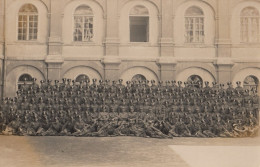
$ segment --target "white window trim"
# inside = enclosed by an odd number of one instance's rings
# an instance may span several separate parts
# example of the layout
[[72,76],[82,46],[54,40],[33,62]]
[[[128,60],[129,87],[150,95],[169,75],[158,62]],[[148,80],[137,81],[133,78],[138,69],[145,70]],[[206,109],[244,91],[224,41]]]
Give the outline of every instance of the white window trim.
[[[89,43],[93,45],[94,43],[94,39],[93,41],[95,33],[94,24],[95,20],[94,22],[94,14],[90,15],[78,14],[74,14],[73,17],[73,34],[72,32],[73,36],[73,40],[72,43],[77,45],[77,44],[81,45],[79,44],[87,44]],[[75,41],[75,28],[76,30],[75,23],[75,17],[80,17],[84,18],[85,17],[92,18],[93,23],[92,27],[93,25],[92,30],[92,38],[89,40],[85,40],[83,38],[84,34],[83,34],[82,33],[82,38],[83,40],[79,41]],[[85,21],[85,19],[83,19],[83,23],[84,26]],[[83,26],[83,30],[85,27]],[[84,33],[84,30],[83,32]]]
[[[258,16],[240,16],[240,43],[243,44],[259,44],[260,42],[260,15]],[[251,20],[254,19],[258,19],[258,34],[257,41],[251,41],[248,39],[252,38],[247,34],[248,35],[247,40],[249,41],[244,41],[243,37],[241,36],[243,35],[242,32],[242,27],[243,25],[241,24],[241,20],[246,18]],[[249,28],[252,27],[252,24],[246,26],[249,26]],[[247,30],[247,33],[253,33],[248,31],[250,30]]]
[[[184,40],[185,45],[201,45],[205,43],[205,19],[204,15],[198,16],[189,15],[185,15],[184,20],[185,18],[184,23],[185,32],[184,37],[185,36],[185,42]],[[186,19],[193,19],[193,32],[193,37],[195,37],[196,28],[194,28],[195,27],[194,25],[194,21],[196,18],[203,19],[203,31],[198,31],[201,32],[203,32],[203,36],[202,37],[199,33],[199,38],[203,37],[201,38],[203,38],[202,41],[188,42],[186,40],[187,37],[185,35],[186,35],[187,30],[186,27]],[[198,29],[200,30],[200,28]]]
[[[16,37],[17,41],[22,42],[33,42],[38,41],[39,23],[39,14],[37,13],[30,13],[18,12],[17,23],[17,32],[16,30],[17,34]],[[19,21],[20,23],[19,18],[21,16],[27,16],[27,22],[26,20],[27,24],[26,31],[27,35],[26,33],[26,38],[25,40],[21,39],[19,39]],[[37,16],[37,30],[36,39],[29,39],[29,31],[30,27],[29,26],[30,22],[29,18],[31,17],[29,16]]]

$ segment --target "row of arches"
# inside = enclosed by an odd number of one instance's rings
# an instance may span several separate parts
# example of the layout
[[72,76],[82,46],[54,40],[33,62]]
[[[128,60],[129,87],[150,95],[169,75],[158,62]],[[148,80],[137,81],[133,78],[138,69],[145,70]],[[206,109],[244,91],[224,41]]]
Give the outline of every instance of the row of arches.
[[[244,79],[243,84],[244,88],[245,88],[252,91],[253,90],[258,90],[259,80],[256,76],[250,75]],[[33,82],[33,77],[29,74],[22,74],[19,78],[17,84],[19,90],[21,87],[21,85],[31,85]],[[199,87],[199,83],[204,83],[203,79],[198,75],[192,75],[188,77],[186,81],[188,82],[192,82],[193,83],[195,87]],[[78,83],[83,82],[90,81],[90,77],[88,75],[84,74],[81,74],[77,76],[76,75],[75,80],[76,84],[80,84]],[[144,75],[140,74],[136,74],[128,81],[134,81],[132,82],[138,81],[136,82],[142,81],[146,81],[147,79]]]
[[[64,9],[63,25],[62,32],[63,30],[62,38],[65,44],[73,42],[92,42],[101,43],[104,35],[104,11],[101,6],[94,1],[90,0],[83,1],[71,1]],[[171,13],[170,14],[175,16],[174,27],[175,44],[188,43],[198,43],[213,44],[215,36],[215,18],[216,14],[213,8],[204,2],[198,1],[189,1],[180,5],[175,14]],[[128,1],[120,10],[119,36],[121,43],[136,42],[158,43],[159,28],[158,24],[160,23],[158,7],[155,4],[148,1]],[[16,26],[10,27],[10,31],[14,32],[14,27],[15,27],[17,33],[14,39],[19,40],[35,40],[40,41],[46,39],[47,31],[47,10],[41,2],[28,0],[22,2],[18,5],[13,4],[10,8],[19,8],[15,10],[7,10],[10,11],[17,11],[18,15],[18,24],[11,24]],[[235,42],[250,43],[260,42],[260,4],[256,2],[252,3],[253,2],[244,2],[237,5],[232,14],[232,20],[230,24],[230,30]],[[7,16],[9,21],[6,23],[11,23],[15,15],[8,12]]]
[[[23,66],[18,66],[9,71],[6,76],[5,88],[8,92],[9,96],[13,96],[22,83],[23,85],[25,81],[28,85],[32,83],[32,78],[37,78],[37,83],[40,83],[40,80],[44,80],[47,79],[45,74],[42,73],[38,68],[30,66],[26,66],[22,65]],[[200,67],[189,67],[179,71],[176,75],[175,80],[184,82],[189,81],[194,81],[194,83],[203,82],[207,81],[211,83],[217,80],[214,75],[210,72]],[[76,66],[78,67],[73,67],[63,72],[61,78],[56,78],[58,79],[65,78],[69,78],[79,82],[83,80],[91,80],[95,78],[96,80],[106,79],[106,77],[98,72],[97,70],[91,67],[83,66]],[[154,80],[158,83],[160,78],[156,72],[151,69],[144,67],[140,66],[138,67],[130,67],[120,73],[118,77],[119,78],[123,79],[124,83],[127,81],[143,80],[150,80],[148,81]],[[259,81],[260,77],[259,69],[255,68],[247,68],[237,71],[234,75],[232,81],[235,86],[236,81],[240,81],[245,88],[252,89],[257,89],[257,85],[259,85]]]

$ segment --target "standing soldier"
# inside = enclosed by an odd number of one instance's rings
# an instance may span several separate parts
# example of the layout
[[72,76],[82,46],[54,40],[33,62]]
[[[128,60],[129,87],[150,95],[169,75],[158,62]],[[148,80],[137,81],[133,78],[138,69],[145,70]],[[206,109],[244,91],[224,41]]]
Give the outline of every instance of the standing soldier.
[[227,83],[228,87],[226,90],[228,96],[231,96],[233,94],[231,93],[235,91],[235,89],[233,87],[232,82],[229,82]]
[[237,86],[235,89],[237,93],[243,94],[244,90],[241,86],[241,82],[239,81],[236,82]]

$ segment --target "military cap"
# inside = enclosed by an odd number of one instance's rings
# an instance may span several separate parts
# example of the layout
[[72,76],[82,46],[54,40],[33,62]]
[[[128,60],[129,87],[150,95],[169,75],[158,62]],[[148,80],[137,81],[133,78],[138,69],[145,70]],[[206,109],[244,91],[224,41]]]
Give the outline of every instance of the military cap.
[[237,81],[236,84],[239,85],[242,83],[239,81]]

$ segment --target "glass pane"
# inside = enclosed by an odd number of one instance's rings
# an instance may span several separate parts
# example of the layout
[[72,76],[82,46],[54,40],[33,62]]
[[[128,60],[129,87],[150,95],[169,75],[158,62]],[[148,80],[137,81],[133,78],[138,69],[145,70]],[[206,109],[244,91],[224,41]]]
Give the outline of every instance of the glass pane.
[[79,6],[75,11],[75,13],[73,14],[78,15],[93,15],[92,9],[88,6]]
[[37,13],[37,9],[34,5],[30,4],[26,4],[24,5],[20,8],[19,13]]
[[259,12],[256,8],[252,7],[248,7],[244,9],[243,9],[241,13],[241,16],[259,16]]
[[194,6],[189,8],[186,10],[186,11],[185,15],[188,16],[200,16],[204,15],[202,10],[199,8]]
[[32,79],[31,75],[27,74],[24,74],[20,76],[18,81],[22,82],[25,81],[33,81],[33,77]]
[[149,12],[147,8],[143,6],[139,5],[136,5],[138,6],[133,7],[130,12],[130,15],[149,15]]
[[140,74],[138,74],[134,76],[131,81],[135,82],[136,81],[146,81],[146,77]]
[[143,17],[135,16],[131,16],[130,19],[130,42],[148,42],[149,38],[149,17]]
[[81,74],[83,75],[79,75],[76,79],[76,82],[81,82],[84,81],[82,82],[90,81],[89,77],[87,75]]
[[200,84],[203,84],[203,81],[201,77],[197,75],[194,75],[190,76],[187,80],[187,82],[192,84],[194,86],[199,88]]

